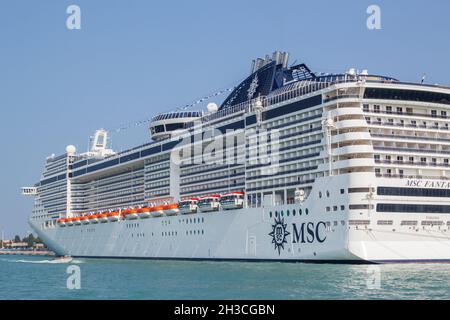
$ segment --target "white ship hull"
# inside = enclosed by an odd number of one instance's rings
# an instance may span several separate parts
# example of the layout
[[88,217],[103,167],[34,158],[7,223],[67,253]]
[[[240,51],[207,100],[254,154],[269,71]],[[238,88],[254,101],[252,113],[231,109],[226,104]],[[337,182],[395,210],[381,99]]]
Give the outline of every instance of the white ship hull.
[[[301,204],[199,213],[191,215],[180,215],[145,219],[125,220],[100,224],[50,228],[43,230],[31,222],[32,227],[51,249],[59,255],[68,255],[77,257],[166,259],[277,261],[334,262],[364,263],[413,262],[435,262],[450,261],[450,231],[447,225],[421,227],[400,226],[400,220],[442,219],[441,215],[428,216],[409,214],[399,216],[399,213],[385,214],[370,212],[325,212],[324,208],[328,202],[336,202],[336,197],[324,200],[311,198]],[[318,179],[315,184],[317,190],[325,188],[336,191],[344,185],[351,185],[362,179],[370,179],[368,175],[351,175]],[[285,229],[276,245],[274,230],[277,221],[285,225]],[[368,225],[353,225],[352,221],[371,221]],[[393,220],[393,225],[376,225],[380,221]],[[345,195],[344,200],[351,202],[351,196]],[[308,216],[304,211],[308,207]],[[301,208],[303,215],[298,215]],[[275,218],[275,211],[280,215]]]
[[[135,220],[131,222],[124,220],[118,222],[85,226],[58,228],[44,232],[38,229],[34,229],[57,254],[79,257],[142,258],[179,259],[213,259],[254,260],[360,260],[347,250],[348,233],[344,225],[328,231],[323,223],[318,227],[319,237],[327,238],[320,244],[315,237],[307,233],[307,224],[313,224],[312,232],[316,232],[317,224],[324,220],[324,215],[286,217],[282,218],[287,230],[286,242],[279,252],[272,240],[273,238],[269,233],[273,232],[274,218],[269,218],[268,209],[256,208],[246,209],[221,212],[201,213],[187,217],[179,215],[175,216]],[[293,223],[299,229],[304,225],[304,242],[293,243]],[[297,206],[273,207],[273,210],[286,210],[297,208]]]

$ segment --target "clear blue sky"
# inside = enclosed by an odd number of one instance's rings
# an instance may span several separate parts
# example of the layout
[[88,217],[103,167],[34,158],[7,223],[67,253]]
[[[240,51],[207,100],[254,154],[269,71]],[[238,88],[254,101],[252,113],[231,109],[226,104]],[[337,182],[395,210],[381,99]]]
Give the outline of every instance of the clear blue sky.
[[[27,221],[32,205],[32,199],[19,196],[20,187],[34,184],[39,179],[45,157],[52,153],[61,154],[67,144],[73,144],[82,150],[86,150],[88,137],[97,127],[116,128],[122,124],[147,118],[158,112],[188,103],[207,94],[234,84],[249,73],[251,59],[279,49],[289,51],[292,59],[307,63],[316,71],[330,72],[346,70],[350,67],[367,68],[372,73],[389,75],[407,81],[419,81],[425,72],[429,83],[450,84],[450,18],[450,2],[446,0],[420,1],[349,1],[264,1],[224,1],[70,0],[43,0],[39,1],[1,0],[0,5],[0,106],[2,114],[0,127],[2,156],[0,162],[0,228],[5,227],[7,238],[30,230]],[[139,127],[114,136],[113,144],[117,150],[148,141],[147,127]],[[66,8],[71,4],[80,5],[82,12],[82,30],[69,31],[66,27]],[[381,6],[382,30],[369,31],[366,26],[366,9],[371,3]]]

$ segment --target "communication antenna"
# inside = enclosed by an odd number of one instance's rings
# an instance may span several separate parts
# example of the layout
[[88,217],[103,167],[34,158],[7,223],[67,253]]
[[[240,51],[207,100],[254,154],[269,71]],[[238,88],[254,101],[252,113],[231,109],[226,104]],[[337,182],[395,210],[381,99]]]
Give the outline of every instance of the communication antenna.
[[421,81],[421,84],[423,84],[426,78],[426,74],[423,74]]

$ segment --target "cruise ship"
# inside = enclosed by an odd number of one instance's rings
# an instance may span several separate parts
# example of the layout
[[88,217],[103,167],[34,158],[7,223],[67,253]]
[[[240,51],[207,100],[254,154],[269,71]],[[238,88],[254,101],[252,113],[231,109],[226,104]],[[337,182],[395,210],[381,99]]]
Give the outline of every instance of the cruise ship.
[[149,122],[149,143],[117,153],[110,148],[108,131],[99,128],[91,139],[89,152],[79,153],[73,145],[67,146],[63,154],[48,156],[41,179],[31,187],[24,187],[21,193],[34,197],[34,207],[28,223],[54,253],[76,257],[155,259],[329,262],[338,263],[441,262],[450,260],[450,133],[449,129],[450,87],[420,83],[410,83],[352,68],[343,73],[329,74],[313,72],[306,64],[289,64],[289,53],[277,51],[252,61],[250,74],[230,92],[219,105],[211,101],[204,110],[180,109],[155,115]]

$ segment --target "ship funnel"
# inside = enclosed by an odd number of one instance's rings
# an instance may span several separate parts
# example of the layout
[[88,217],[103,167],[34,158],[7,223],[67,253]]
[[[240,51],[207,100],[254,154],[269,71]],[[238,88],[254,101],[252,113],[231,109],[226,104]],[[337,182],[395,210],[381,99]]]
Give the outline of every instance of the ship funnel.
[[276,62],[276,65],[281,65],[285,68],[289,67],[288,66],[288,63],[289,55],[287,52],[276,51],[271,55],[273,56],[267,55],[266,54],[264,58],[258,58],[252,61],[251,69],[251,73],[253,73],[257,71],[266,65],[272,62]]

